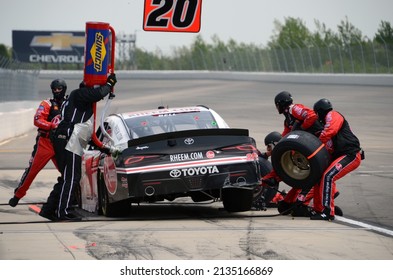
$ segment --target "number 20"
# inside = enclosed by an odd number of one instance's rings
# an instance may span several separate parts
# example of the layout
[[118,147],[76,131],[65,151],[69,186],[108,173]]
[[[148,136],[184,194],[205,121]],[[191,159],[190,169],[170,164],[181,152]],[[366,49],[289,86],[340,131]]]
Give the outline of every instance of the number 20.
[[147,31],[157,31],[198,32],[200,28],[201,0],[145,0],[145,7],[144,30]]

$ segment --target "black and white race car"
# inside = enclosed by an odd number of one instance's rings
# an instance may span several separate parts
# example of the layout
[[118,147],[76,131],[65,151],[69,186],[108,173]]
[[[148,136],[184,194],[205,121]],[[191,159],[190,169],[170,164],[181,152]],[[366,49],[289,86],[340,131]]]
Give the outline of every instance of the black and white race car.
[[251,208],[254,190],[260,183],[261,177],[256,143],[247,130],[230,128],[224,120],[212,109],[200,105],[191,107],[167,108],[109,115],[104,122],[106,133],[101,133],[100,127],[96,132],[101,141],[117,148],[121,152],[116,155],[108,155],[90,146],[82,157],[82,177],[80,187],[80,202],[82,209],[107,216],[119,216],[130,213],[131,204],[147,202],[152,203],[166,200],[171,201],[181,197],[190,197],[194,203],[211,200],[222,201],[224,208],[229,212],[247,211]]

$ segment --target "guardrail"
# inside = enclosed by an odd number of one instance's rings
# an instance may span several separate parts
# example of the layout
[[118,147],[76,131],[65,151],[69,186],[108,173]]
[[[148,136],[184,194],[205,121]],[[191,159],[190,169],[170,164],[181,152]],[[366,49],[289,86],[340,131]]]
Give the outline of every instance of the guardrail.
[[[116,72],[118,79],[202,79],[235,80],[271,82],[286,82],[295,83],[318,84],[338,84],[353,85],[386,86],[393,86],[393,74],[335,74],[327,73],[323,74],[303,73],[289,73],[255,72],[238,72],[216,71],[156,71],[122,70]],[[60,76],[66,79],[83,79],[83,71],[61,71],[41,70],[39,77],[48,79],[55,78]]]

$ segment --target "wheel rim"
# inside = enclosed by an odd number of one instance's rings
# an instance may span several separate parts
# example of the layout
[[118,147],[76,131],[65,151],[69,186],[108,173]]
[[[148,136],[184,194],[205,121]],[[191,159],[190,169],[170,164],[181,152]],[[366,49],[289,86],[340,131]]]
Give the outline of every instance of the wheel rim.
[[310,169],[310,164],[307,158],[302,154],[298,152],[293,150],[289,150],[284,153],[281,157],[281,165],[284,172],[293,179],[300,180],[306,179],[310,174],[311,170]]

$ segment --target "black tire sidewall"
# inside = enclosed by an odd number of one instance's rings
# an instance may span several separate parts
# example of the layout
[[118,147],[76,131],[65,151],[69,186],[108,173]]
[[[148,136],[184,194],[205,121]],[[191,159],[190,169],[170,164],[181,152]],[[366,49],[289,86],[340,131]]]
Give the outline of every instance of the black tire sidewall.
[[287,184],[292,187],[299,188],[308,188],[314,186],[320,179],[324,171],[328,166],[330,162],[330,157],[328,152],[325,147],[321,148],[316,154],[309,159],[310,171],[309,176],[304,179],[295,179],[286,173],[281,165],[281,158],[285,152],[292,150],[296,151],[307,157],[311,156],[322,144],[320,140],[314,135],[304,131],[293,131],[285,136],[275,147],[273,150],[271,159],[273,167],[279,177]]

